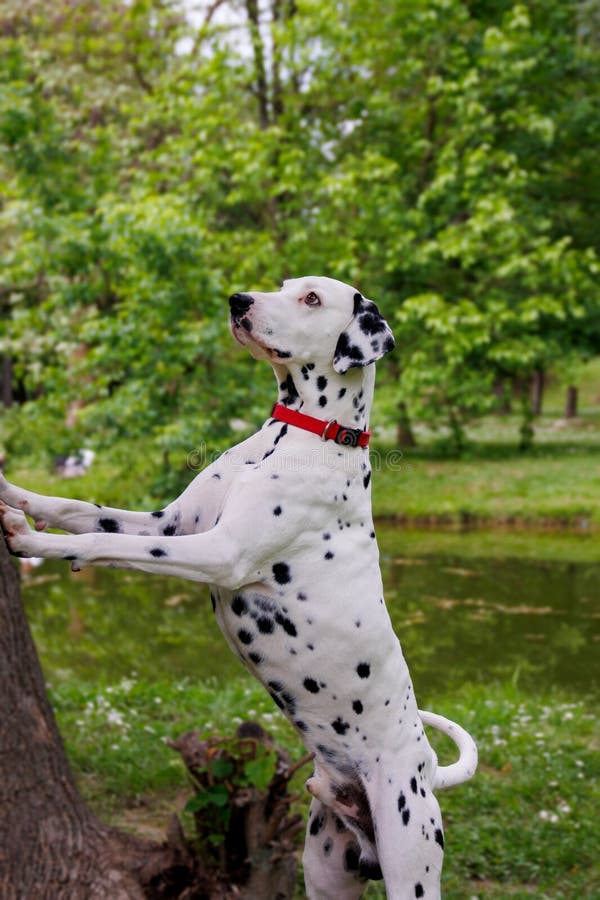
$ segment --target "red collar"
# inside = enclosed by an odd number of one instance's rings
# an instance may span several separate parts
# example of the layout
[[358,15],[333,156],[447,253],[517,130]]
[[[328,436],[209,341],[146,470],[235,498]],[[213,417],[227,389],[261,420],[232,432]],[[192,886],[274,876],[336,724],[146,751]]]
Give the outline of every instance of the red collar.
[[352,447],[368,447],[371,432],[358,429],[346,427],[339,424],[335,420],[325,421],[290,409],[280,403],[276,403],[271,414],[273,418],[303,429],[320,436],[323,441],[331,440],[340,445]]

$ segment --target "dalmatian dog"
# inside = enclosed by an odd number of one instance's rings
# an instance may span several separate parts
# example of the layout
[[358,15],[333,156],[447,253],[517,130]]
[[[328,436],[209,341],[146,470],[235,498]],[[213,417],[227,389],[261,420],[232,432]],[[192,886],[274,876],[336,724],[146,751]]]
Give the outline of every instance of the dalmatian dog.
[[[439,898],[444,841],[441,814],[433,789],[460,783],[474,775],[478,755],[473,740],[459,725],[418,709],[409,672],[385,605],[370,501],[369,422],[377,360],[393,348],[395,339],[376,305],[352,287],[324,276],[288,280],[273,293],[237,293],[230,297],[230,329],[236,341],[275,370],[279,399],[261,429],[203,470],[176,501],[155,512],[122,511],[85,502],[42,496],[0,480],[0,514],[11,551],[19,555],[65,559],[77,570],[88,565],[116,565],[209,583],[215,615],[229,645],[287,716],[314,757],[314,773],[306,785],[312,796],[303,860],[308,897],[318,900],[352,900],[361,896],[367,879],[384,879],[388,899]],[[425,734],[424,723],[447,733],[459,747],[459,761],[441,768]],[[45,526],[61,529],[67,534],[46,533]]]

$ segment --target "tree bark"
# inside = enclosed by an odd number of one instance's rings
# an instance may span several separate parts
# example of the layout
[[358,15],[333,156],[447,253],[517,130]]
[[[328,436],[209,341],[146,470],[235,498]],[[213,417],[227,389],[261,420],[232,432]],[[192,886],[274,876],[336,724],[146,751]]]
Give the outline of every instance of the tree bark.
[[398,404],[399,416],[397,424],[396,434],[398,446],[402,448],[413,448],[417,446],[417,443],[413,433],[411,423],[406,405],[403,401]]
[[567,389],[565,411],[565,418],[575,418],[578,414],[578,388],[574,386],[569,386]]
[[260,24],[258,0],[246,0],[245,6],[250,28],[251,43],[253,50],[255,79],[254,92],[258,102],[259,110],[259,120],[261,128],[266,131],[270,124],[269,101],[269,92],[266,71],[264,44],[260,30]]
[[531,398],[532,412],[535,417],[540,416],[542,412],[543,402],[543,398],[545,383],[545,374],[543,370],[539,369],[534,372],[531,384]]
[[121,833],[99,822],[84,803],[77,789],[46,692],[43,675],[21,602],[17,571],[9,557],[3,536],[0,531],[0,734],[0,897],[4,900],[96,900],[128,900],[159,895],[148,890],[157,874],[172,864],[173,851],[165,845],[152,844]]

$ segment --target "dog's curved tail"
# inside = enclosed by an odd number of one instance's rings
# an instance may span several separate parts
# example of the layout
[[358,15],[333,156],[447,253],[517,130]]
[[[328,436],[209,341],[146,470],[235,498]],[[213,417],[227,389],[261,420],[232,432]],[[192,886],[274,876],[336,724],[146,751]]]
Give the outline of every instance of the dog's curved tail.
[[478,757],[477,747],[473,739],[467,731],[457,724],[442,716],[428,711],[419,710],[419,716],[424,724],[442,732],[452,739],[459,751],[459,758],[457,762],[447,766],[438,766],[434,776],[433,789],[450,787],[469,780],[475,773],[477,767]]

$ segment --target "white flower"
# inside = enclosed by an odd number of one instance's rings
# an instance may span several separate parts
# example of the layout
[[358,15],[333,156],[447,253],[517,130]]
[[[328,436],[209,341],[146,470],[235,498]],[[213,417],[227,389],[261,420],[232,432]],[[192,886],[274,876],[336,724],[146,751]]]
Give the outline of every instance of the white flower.
[[123,714],[116,710],[110,709],[107,715],[107,723],[121,726],[125,725],[124,724]]
[[541,810],[539,813],[539,818],[543,821],[547,821],[554,824],[554,823],[558,822],[558,816],[556,813],[552,813],[546,810]]

